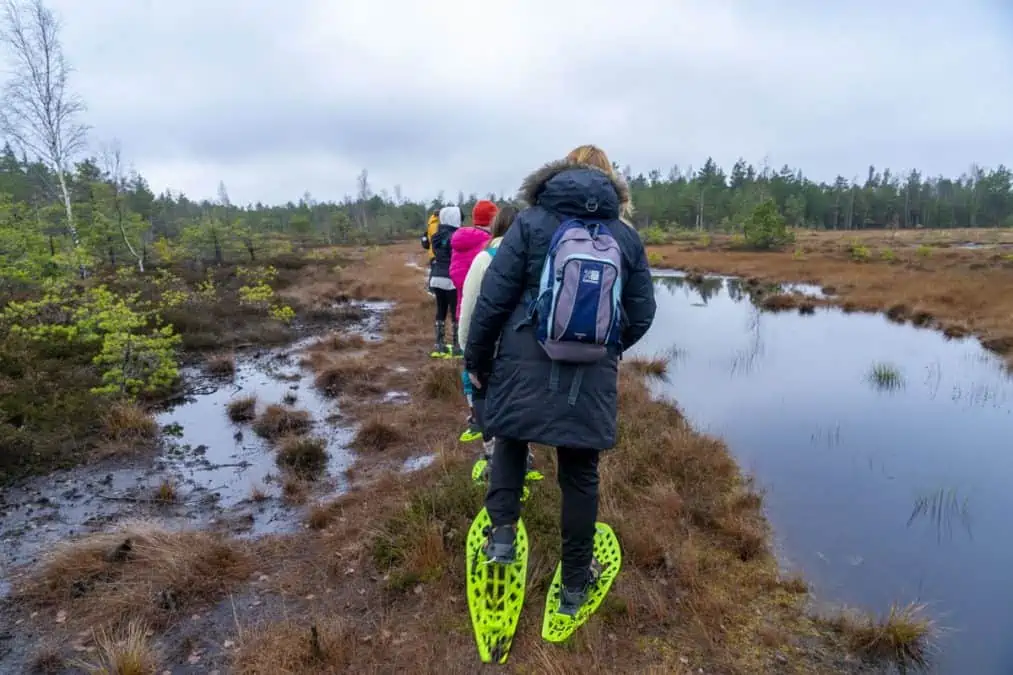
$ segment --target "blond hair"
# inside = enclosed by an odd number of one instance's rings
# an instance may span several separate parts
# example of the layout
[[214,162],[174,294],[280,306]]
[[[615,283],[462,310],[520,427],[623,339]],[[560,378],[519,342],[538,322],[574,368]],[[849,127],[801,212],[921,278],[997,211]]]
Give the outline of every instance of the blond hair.
[[[568,162],[585,165],[601,170],[613,179],[618,178],[612,164],[604,150],[593,144],[587,144],[576,148],[566,155],[565,160]],[[621,220],[632,227],[629,221],[633,214],[633,202],[627,201],[621,204]]]
[[615,174],[611,163],[606,153],[600,148],[591,144],[586,144],[578,147],[571,151],[565,158],[569,162],[591,166],[600,170],[611,176]]

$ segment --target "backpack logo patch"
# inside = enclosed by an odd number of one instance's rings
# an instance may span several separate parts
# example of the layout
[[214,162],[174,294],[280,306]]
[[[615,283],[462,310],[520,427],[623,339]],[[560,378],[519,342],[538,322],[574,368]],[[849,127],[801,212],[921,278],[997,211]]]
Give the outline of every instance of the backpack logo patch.
[[586,284],[594,284],[596,285],[600,283],[600,278],[601,274],[600,270],[596,269],[586,269],[583,273],[582,278],[582,282]]

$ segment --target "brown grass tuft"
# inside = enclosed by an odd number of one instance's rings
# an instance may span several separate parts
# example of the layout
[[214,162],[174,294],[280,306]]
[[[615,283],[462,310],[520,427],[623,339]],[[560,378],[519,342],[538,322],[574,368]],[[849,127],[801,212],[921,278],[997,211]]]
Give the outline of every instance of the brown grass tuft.
[[326,469],[329,456],[326,439],[316,437],[295,436],[283,438],[280,442],[277,457],[278,466],[289,469],[303,477],[315,476],[321,473]]
[[100,533],[62,544],[46,559],[18,592],[20,598],[34,606],[67,608],[69,614],[84,625],[116,625],[133,620],[145,621],[153,626],[163,626],[193,606],[218,600],[234,585],[248,576],[251,570],[251,562],[245,546],[213,533],[194,531],[171,531],[150,523],[136,522],[127,524],[115,531]]
[[102,425],[104,438],[108,441],[130,443],[149,442],[157,438],[159,431],[157,423],[150,413],[137,404],[122,402],[118,402],[111,405],[102,416]]
[[1013,336],[1009,335],[991,337],[981,340],[982,346],[991,351],[1001,355],[1013,351]]
[[970,330],[964,323],[951,323],[946,325],[943,332],[946,337],[950,339],[957,339],[965,337],[970,334]]
[[288,504],[293,505],[299,505],[303,504],[307,501],[309,493],[309,485],[305,479],[295,474],[286,474],[282,483],[282,493],[284,501]]
[[216,354],[207,359],[206,368],[209,374],[215,377],[226,378],[232,377],[236,371],[236,364],[234,354]]
[[104,628],[94,633],[97,649],[97,661],[84,660],[74,663],[90,675],[155,675],[159,672],[160,656],[150,643],[147,636],[147,628],[142,622],[132,621],[118,633],[112,634]]
[[461,379],[461,369],[452,361],[440,361],[428,364],[423,371],[422,380],[422,390],[426,398],[432,400],[448,401],[459,400],[463,395],[463,387]]
[[667,372],[669,363],[664,357],[655,357],[651,358],[645,357],[633,357],[628,359],[624,359],[623,363],[629,366],[635,372],[643,375],[660,378],[665,376]]
[[335,351],[341,351],[361,349],[367,345],[366,341],[361,335],[355,334],[350,334],[338,333],[333,336],[330,341],[330,347]]
[[265,501],[270,497],[266,489],[261,484],[254,484],[251,488],[250,500],[257,503]]
[[382,392],[382,388],[378,385],[377,380],[385,369],[365,356],[357,358],[346,358],[328,361],[318,367],[318,372],[315,382],[316,386],[328,396],[336,396],[345,393],[361,396]]
[[255,418],[257,398],[254,394],[229,401],[227,408],[227,412],[230,420],[237,423],[251,421]]
[[905,304],[901,303],[902,304],[894,304],[887,309],[885,313],[890,320],[899,323],[904,323],[910,315],[910,310]]
[[762,309],[774,312],[796,308],[799,303],[798,298],[794,295],[786,293],[779,293],[770,295],[764,297],[759,303]]
[[932,621],[926,618],[924,605],[910,604],[902,607],[892,606],[885,617],[866,616],[844,611],[838,616],[829,620],[830,625],[842,635],[856,652],[871,662],[896,666],[903,672],[912,669],[925,669],[929,666],[935,632],[935,626]]
[[265,438],[274,439],[287,435],[297,435],[307,433],[313,424],[310,414],[306,411],[289,409],[281,405],[272,404],[257,418],[254,424],[255,432]]
[[353,630],[354,623],[341,617],[308,617],[300,621],[292,619],[268,625],[249,632],[241,639],[233,663],[233,672],[237,675],[278,675],[288,673],[317,673],[325,675],[353,672],[350,668],[357,651],[360,640]]
[[176,502],[178,498],[178,493],[176,485],[170,478],[165,478],[155,490],[154,500],[158,502],[167,504]]
[[405,437],[398,429],[387,422],[381,416],[374,416],[362,424],[353,441],[353,446],[356,450],[366,452],[381,452],[402,441]]
[[923,310],[917,310],[912,314],[911,319],[912,323],[916,326],[923,327],[928,326],[934,321],[934,317],[930,312]]
[[809,584],[801,575],[796,573],[779,580],[780,586],[790,593],[797,594],[808,594],[810,590]]

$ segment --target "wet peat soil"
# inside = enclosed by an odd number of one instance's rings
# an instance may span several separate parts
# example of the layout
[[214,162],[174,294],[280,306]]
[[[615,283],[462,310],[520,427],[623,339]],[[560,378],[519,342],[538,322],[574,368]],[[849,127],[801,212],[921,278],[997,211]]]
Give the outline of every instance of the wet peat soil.
[[[343,298],[394,301],[384,316],[381,340],[371,342],[343,329],[307,347],[300,362],[314,373],[313,387],[335,400],[337,413],[326,423],[354,428],[355,461],[335,484],[303,470],[279,472],[279,498],[300,507],[303,521],[294,531],[241,537],[229,528],[204,528],[183,512],[188,529],[158,518],[117,525],[57,547],[13,576],[4,606],[6,663],[28,664],[39,672],[75,672],[73,663],[137,657],[150,665],[143,673],[471,673],[481,671],[464,596],[464,536],[483,496],[468,474],[478,449],[456,441],[466,416],[457,362],[430,361],[432,302],[425,292],[415,247],[397,246],[349,254],[346,266],[318,283],[340,288]],[[602,462],[602,520],[614,526],[625,551],[624,567],[606,603],[565,648],[550,645],[539,639],[543,598],[558,556],[558,497],[551,454],[539,448],[536,460],[548,479],[536,485],[523,513],[533,545],[526,605],[508,667],[514,672],[771,673],[878,673],[854,654],[861,645],[836,621],[814,620],[805,582],[782,576],[772,552],[761,497],[744,478],[721,441],[694,432],[676,408],[652,399],[644,378],[657,369],[630,365],[621,370],[619,446]],[[273,446],[281,452],[307,431],[270,419],[282,435]],[[245,434],[264,429],[266,410],[254,420],[239,423]]]

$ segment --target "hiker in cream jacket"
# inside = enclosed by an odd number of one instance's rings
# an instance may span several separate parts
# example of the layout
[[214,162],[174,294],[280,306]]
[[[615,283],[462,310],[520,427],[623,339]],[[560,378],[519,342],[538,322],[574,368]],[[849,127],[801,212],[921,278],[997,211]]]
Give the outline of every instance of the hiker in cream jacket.
[[478,298],[485,273],[491,263],[495,251],[519,211],[514,206],[506,206],[498,211],[490,228],[491,239],[484,249],[477,254],[470,266],[461,291],[459,323],[459,346],[463,350],[466,344],[471,316]]

